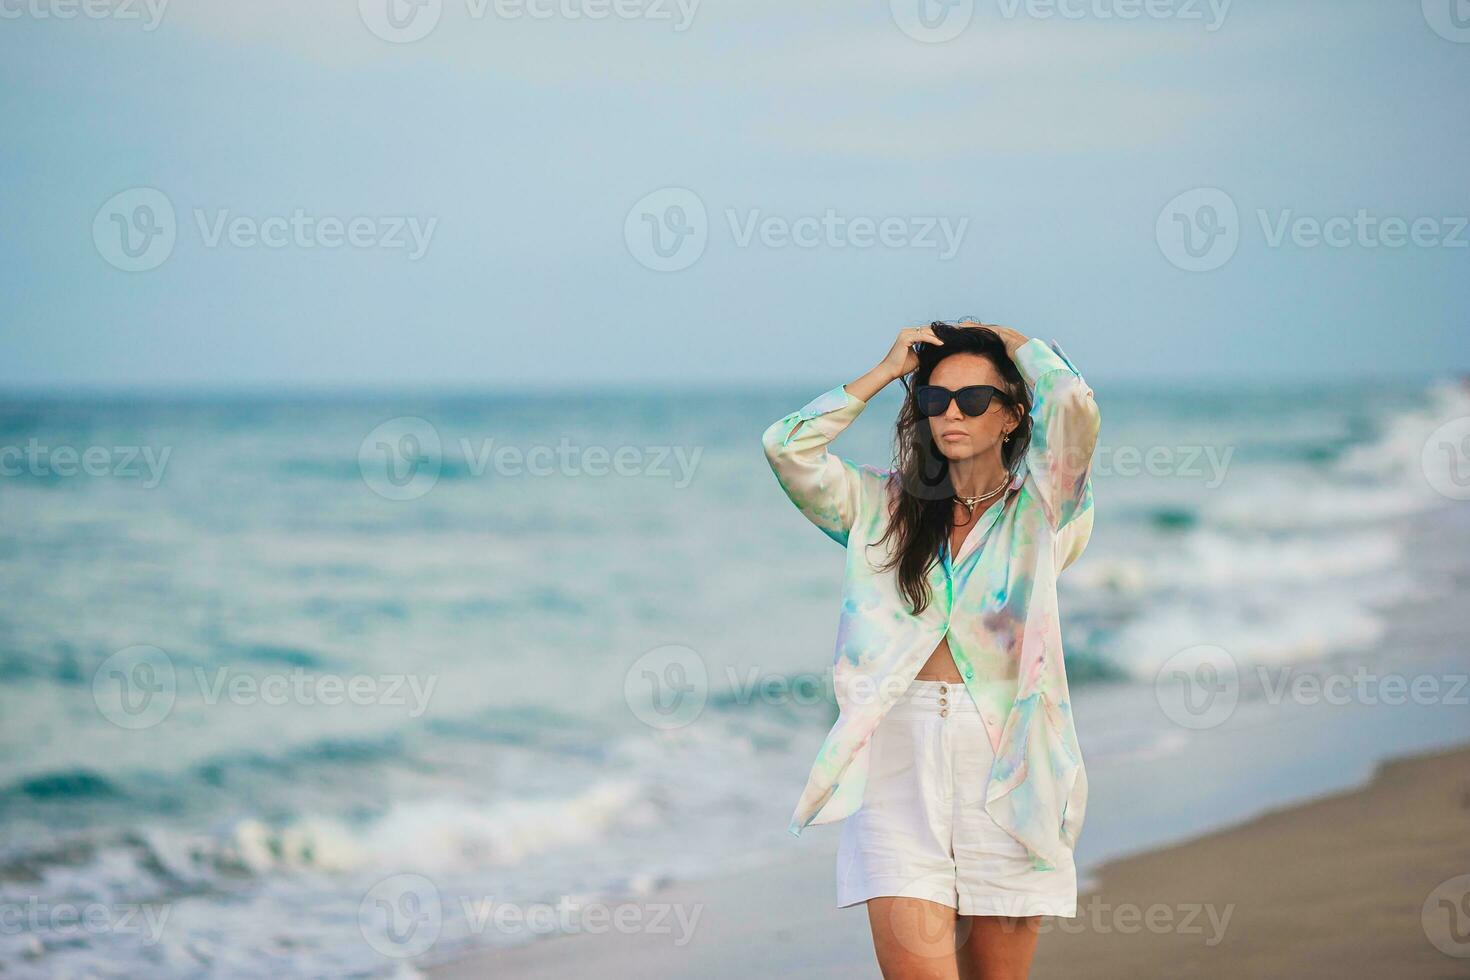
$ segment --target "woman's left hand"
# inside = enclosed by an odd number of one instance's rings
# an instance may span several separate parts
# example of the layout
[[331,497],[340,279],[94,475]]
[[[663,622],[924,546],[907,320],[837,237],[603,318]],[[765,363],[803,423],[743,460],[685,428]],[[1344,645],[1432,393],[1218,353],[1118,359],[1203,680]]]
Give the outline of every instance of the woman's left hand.
[[984,326],[998,334],[1004,343],[1008,355],[1014,360],[1016,351],[1030,339],[1022,333],[1011,328],[994,324],[986,324],[968,321],[961,321],[960,325],[969,325]]

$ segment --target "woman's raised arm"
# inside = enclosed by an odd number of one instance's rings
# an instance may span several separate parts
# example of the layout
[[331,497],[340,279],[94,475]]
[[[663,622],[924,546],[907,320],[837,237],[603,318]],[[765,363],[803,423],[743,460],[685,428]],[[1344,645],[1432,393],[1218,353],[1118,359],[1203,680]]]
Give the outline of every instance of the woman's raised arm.
[[855,381],[834,388],[814,398],[802,408],[775,421],[764,432],[762,440],[767,459],[787,496],[813,524],[844,547],[861,505],[863,467],[828,451],[828,444],[859,415],[871,397],[896,378],[913,369],[918,360],[911,347],[916,342],[942,343],[928,326],[902,330],[889,353],[883,361]]
[[1091,468],[1100,427],[1100,414],[1091,388],[1061,353],[1034,337],[1017,350],[1013,359],[1033,391],[1032,434],[1026,458],[1049,522],[1058,530],[1066,526],[1087,509],[1091,502]]
[[1032,391],[1032,432],[1026,462],[1048,522],[1059,531],[1086,510],[1091,502],[1091,467],[1100,427],[1100,414],[1091,388],[1061,352],[1038,338],[1030,338],[1010,328],[987,325],[1004,339],[1008,353]]

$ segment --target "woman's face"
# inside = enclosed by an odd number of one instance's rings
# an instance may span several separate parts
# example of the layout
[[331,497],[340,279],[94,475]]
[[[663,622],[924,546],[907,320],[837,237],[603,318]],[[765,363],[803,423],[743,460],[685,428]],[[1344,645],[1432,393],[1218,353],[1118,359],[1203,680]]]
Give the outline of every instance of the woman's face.
[[[1006,435],[1015,428],[1019,420],[1014,409],[1002,398],[994,397],[984,414],[970,418],[961,412],[956,400],[951,400],[945,412],[927,419],[935,444],[948,460],[956,461],[998,452]],[[992,385],[1003,392],[1008,389],[1000,373],[988,358],[972,353],[957,353],[942,359],[932,372],[928,383],[955,391],[971,385]]]

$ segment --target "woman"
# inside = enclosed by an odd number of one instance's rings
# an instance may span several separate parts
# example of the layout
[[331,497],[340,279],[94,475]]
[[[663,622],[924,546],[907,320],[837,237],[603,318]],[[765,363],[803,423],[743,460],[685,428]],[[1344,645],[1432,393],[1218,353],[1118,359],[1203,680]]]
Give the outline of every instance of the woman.
[[[838,907],[866,903],[878,961],[886,978],[939,977],[1026,978],[1042,915],[1076,916],[1075,843],[1083,821],[1088,786],[1071,714],[1058,622],[1056,578],[1084,549],[1092,527],[1091,460],[1100,422],[1092,391],[1059,350],[1010,329],[968,320],[903,330],[882,362],[853,383],[840,385],[772,424],[762,436],[767,456],[785,493],[810,521],[848,550],[843,600],[833,671],[839,714],[817,757],[789,828],[798,837],[805,826],[844,820],[837,865]],[[885,470],[833,456],[826,447],[889,382],[912,375],[895,436],[897,467]]]

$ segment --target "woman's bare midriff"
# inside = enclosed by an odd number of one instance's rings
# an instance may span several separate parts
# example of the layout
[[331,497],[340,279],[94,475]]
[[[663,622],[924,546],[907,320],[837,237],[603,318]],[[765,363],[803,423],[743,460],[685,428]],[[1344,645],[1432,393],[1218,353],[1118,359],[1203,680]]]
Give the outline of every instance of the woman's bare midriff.
[[962,679],[954,662],[946,637],[944,637],[915,677],[920,680],[936,680],[950,682],[957,684],[962,683]]
[[[962,684],[962,679],[956,666],[946,636],[938,644],[916,676],[920,680],[935,680]],[[968,522],[962,525],[952,528],[950,539],[950,555],[957,555],[974,522]]]

